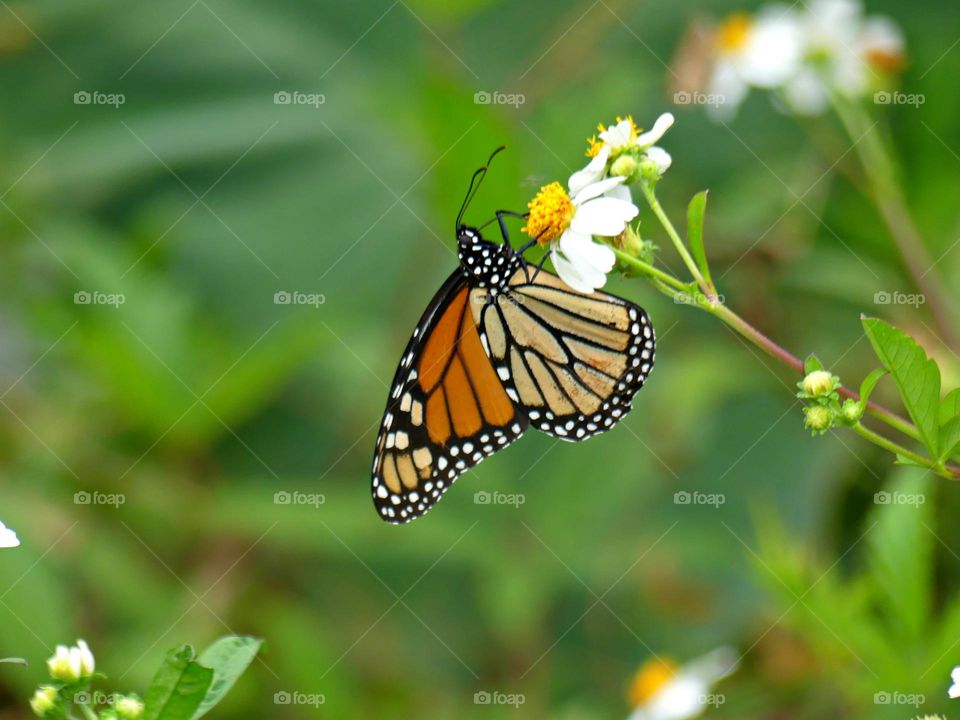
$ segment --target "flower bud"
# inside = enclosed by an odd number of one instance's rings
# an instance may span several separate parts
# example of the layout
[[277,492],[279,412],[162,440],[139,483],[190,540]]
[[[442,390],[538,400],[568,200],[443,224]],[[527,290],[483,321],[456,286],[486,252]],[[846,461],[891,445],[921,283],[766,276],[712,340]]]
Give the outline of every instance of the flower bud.
[[37,689],[30,701],[31,710],[39,717],[45,717],[47,713],[57,706],[58,692],[56,688],[52,686],[46,685]]
[[69,683],[77,681],[81,675],[80,660],[79,653],[74,653],[64,645],[58,645],[53,656],[47,662],[49,673],[53,679]]
[[864,412],[864,405],[860,402],[855,401],[851,399],[847,399],[843,404],[841,408],[840,415],[842,422],[849,425],[856,425],[862,419]]
[[612,242],[613,246],[621,250],[634,257],[638,257],[644,252],[645,243],[634,227],[628,224],[622,233],[615,237]]
[[632,154],[624,154],[619,157],[611,164],[610,171],[610,176],[621,176],[626,178],[625,184],[632,184],[638,179],[636,174],[639,166],[637,159]]
[[806,397],[823,397],[828,395],[836,389],[839,385],[839,378],[824,370],[817,370],[807,374],[801,384],[801,388]]
[[833,425],[834,415],[830,408],[820,405],[815,405],[810,407],[804,408],[805,420],[805,427],[811,430],[812,435],[823,434]]
[[95,670],[95,658],[85,641],[78,640],[77,646],[69,648],[63,645],[58,645],[53,656],[47,661],[49,672],[52,678],[67,683],[72,683],[84,678],[92,676]]
[[135,695],[129,695],[127,696],[121,696],[115,703],[114,707],[118,716],[124,720],[139,720],[143,714],[144,708],[144,703]]

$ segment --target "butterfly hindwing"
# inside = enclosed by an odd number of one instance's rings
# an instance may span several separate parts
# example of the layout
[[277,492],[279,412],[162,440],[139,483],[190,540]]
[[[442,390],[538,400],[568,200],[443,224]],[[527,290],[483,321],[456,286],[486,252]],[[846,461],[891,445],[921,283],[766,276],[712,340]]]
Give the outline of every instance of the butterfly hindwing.
[[458,269],[438,292],[418,324],[395,377],[376,446],[372,488],[374,503],[382,518],[393,523],[407,522],[428,511],[462,473],[521,436],[530,422],[510,399],[482,345],[471,308],[472,294],[462,271]]
[[586,294],[572,290],[556,276],[541,269],[531,280],[525,270],[518,270],[510,280],[507,290],[499,295],[497,302],[475,307],[475,316],[483,341],[511,400],[520,405],[535,428],[566,441],[579,441],[611,429],[631,408],[632,398],[643,385],[653,365],[655,348],[654,330],[645,311],[639,306],[604,292]]

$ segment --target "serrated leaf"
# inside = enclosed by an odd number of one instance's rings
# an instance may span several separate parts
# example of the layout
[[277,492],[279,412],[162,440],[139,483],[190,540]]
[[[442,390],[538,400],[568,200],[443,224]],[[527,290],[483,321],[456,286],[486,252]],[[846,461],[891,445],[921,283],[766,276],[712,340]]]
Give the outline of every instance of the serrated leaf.
[[818,357],[814,353],[807,356],[804,362],[804,371],[805,375],[815,371],[820,371],[825,369]]
[[942,426],[954,418],[960,415],[960,387],[948,393],[943,399],[940,404],[939,415],[939,421]]
[[905,647],[923,638],[931,606],[934,538],[927,528],[931,522],[930,505],[927,500],[929,474],[911,469],[904,469],[897,472],[894,482],[874,496],[874,507],[867,517],[866,541],[872,578],[881,594],[886,618],[897,633],[895,645]]
[[940,452],[937,460],[944,461],[960,451],[960,415],[952,418],[941,426],[939,436]]
[[226,636],[216,641],[201,654],[198,660],[201,665],[213,671],[213,680],[202,701],[190,720],[196,720],[204,715],[223,699],[239,677],[246,670],[261,648],[263,642],[260,638],[235,636]]
[[877,369],[870,373],[861,383],[859,393],[861,402],[866,405],[874,389],[880,380],[887,374],[887,370],[883,369]]
[[938,457],[939,438],[940,374],[938,366],[911,337],[883,321],[875,318],[862,317],[863,327],[879,359],[895,380],[905,407],[918,430],[923,443],[933,457]]
[[687,215],[688,223],[688,239],[692,253],[704,278],[712,285],[712,280],[706,255],[703,234],[706,203],[708,191],[701,191],[694,196],[689,203]]
[[170,650],[146,692],[143,720],[188,720],[194,716],[207,694],[213,681],[214,671],[195,662],[195,650],[190,645],[182,645]]

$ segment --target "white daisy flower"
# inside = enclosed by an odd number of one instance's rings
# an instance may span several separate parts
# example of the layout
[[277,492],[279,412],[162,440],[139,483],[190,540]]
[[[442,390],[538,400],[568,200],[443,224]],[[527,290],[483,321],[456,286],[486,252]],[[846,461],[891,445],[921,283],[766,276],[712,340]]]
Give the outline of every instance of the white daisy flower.
[[713,684],[732,673],[738,665],[738,658],[734,649],[723,647],[678,667],[671,662],[658,659],[648,661],[638,672],[631,683],[630,700],[635,709],[628,720],[685,720],[699,716],[708,706],[719,704],[723,700],[717,695],[712,693]]
[[605,284],[607,274],[613,269],[616,258],[611,248],[594,241],[593,236],[613,237],[619,235],[639,211],[629,198],[616,191],[624,183],[625,177],[595,179],[604,173],[608,151],[601,150],[588,166],[571,177],[569,183],[569,194],[558,181],[542,187],[536,197],[528,204],[529,215],[523,231],[538,240],[540,245],[550,245],[551,261],[562,280],[572,288],[581,292],[590,293]]
[[607,127],[598,124],[598,135],[588,140],[589,146],[587,154],[594,159],[588,166],[571,177],[571,192],[577,192],[574,187],[580,188],[603,177],[603,171],[608,161],[630,153],[635,154],[638,163],[648,156],[663,173],[669,166],[672,160],[668,153],[655,145],[674,123],[674,116],[670,113],[664,113],[659,116],[650,130],[641,133],[630,115],[624,119],[618,117],[616,123]]
[[708,106],[710,112],[720,117],[731,117],[752,87],[767,89],[780,87],[798,72],[803,56],[803,43],[802,26],[798,13],[788,6],[768,5],[752,18],[744,14],[733,15],[721,25],[716,37],[716,58],[708,92],[719,98],[719,102]]
[[0,521],[0,548],[10,548],[19,546],[20,542],[16,534],[12,529],[8,528]]
[[809,0],[800,11],[775,4],[764,6],[754,18],[743,14],[734,15],[721,25],[716,36],[716,58],[708,92],[723,99],[708,109],[720,118],[731,117],[751,87],[779,92],[787,110],[801,115],[813,115],[826,111],[833,93],[852,98],[864,96],[884,75],[902,67],[904,54],[904,40],[899,27],[887,17],[864,17],[864,9],[860,0]]
[[948,694],[949,698],[954,699],[960,697],[960,666],[957,666],[952,670],[951,675],[952,684],[948,690]]

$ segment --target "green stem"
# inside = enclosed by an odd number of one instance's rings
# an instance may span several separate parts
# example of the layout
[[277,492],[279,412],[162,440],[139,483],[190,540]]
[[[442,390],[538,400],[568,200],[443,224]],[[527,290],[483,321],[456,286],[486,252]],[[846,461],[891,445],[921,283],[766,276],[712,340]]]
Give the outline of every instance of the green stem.
[[716,301],[716,293],[712,286],[705,280],[693,258],[657,199],[652,184],[645,182],[641,182],[640,187],[650,207],[667,233],[690,273],[704,293],[712,301]]
[[954,326],[955,310],[952,306],[939,274],[934,271],[935,264],[915,226],[902,191],[892,153],[860,104],[835,97],[833,104],[838,116],[854,147],[867,179],[870,198],[887,227],[901,257],[905,268],[919,291],[924,295],[932,317],[946,344],[954,348],[960,348]]
[[934,461],[908,449],[869,429],[858,422],[852,429],[860,436],[874,444],[896,455],[905,457],[917,464],[927,468],[941,476],[955,480],[959,478],[952,469],[939,467]]
[[84,703],[75,703],[76,707],[78,707],[86,720],[98,720],[98,716],[89,706]]
[[688,292],[689,286],[673,276],[668,274],[649,264],[623,251],[616,248],[611,248],[620,262],[628,266],[642,274],[657,279],[680,292]]

